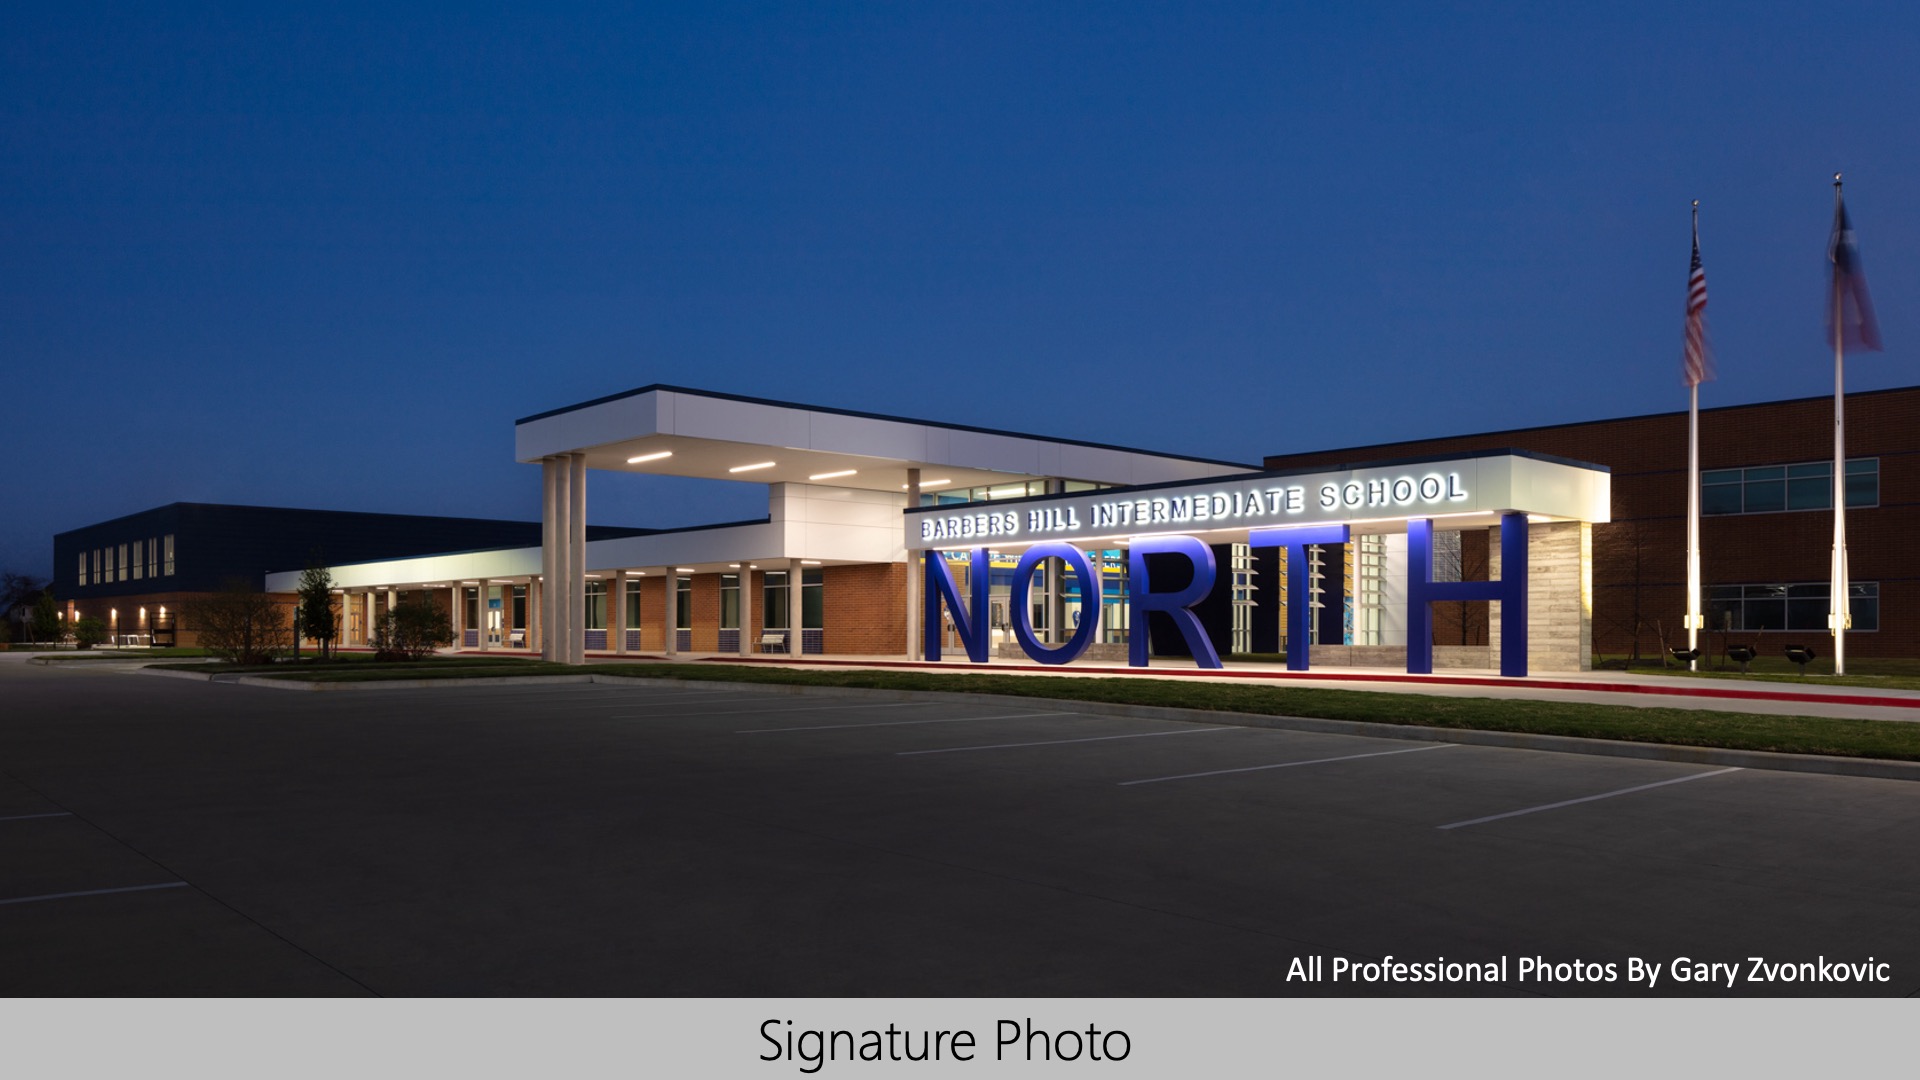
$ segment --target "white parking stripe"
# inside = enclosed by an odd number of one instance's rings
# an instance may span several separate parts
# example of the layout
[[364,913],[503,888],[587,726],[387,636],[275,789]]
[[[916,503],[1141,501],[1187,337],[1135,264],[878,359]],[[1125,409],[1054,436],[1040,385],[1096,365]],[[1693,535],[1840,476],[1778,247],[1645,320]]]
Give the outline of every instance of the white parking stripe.
[[1004,714],[951,718],[937,718],[907,721],[863,723],[739,730],[734,733],[740,734],[800,732],[829,730],[917,725],[1064,715],[1070,714],[1058,712],[1039,712],[1022,714]]
[[1068,739],[956,747],[898,752],[897,756],[910,756],[959,752],[1056,745],[1204,733],[1233,729],[1227,726],[1219,726],[1166,731]]
[[[821,706],[773,710],[763,709],[686,712],[675,712],[656,715],[679,717],[701,717],[751,714],[762,715],[785,715],[789,713],[816,711],[834,711],[854,709],[919,707],[926,706],[921,701],[877,704]],[[609,719],[649,719],[657,717],[642,715],[623,716],[617,714]]]
[[51,818],[71,816],[71,812],[48,812],[44,813],[25,814],[0,817],[0,822]]
[[1456,744],[1437,743],[1422,746],[1395,750],[1245,767],[1150,778],[1121,782],[1118,786],[1126,786],[1285,768],[1396,755],[1450,747]]
[[571,711],[583,711],[597,709],[629,708],[658,702],[671,701],[678,703],[709,700],[715,703],[734,703],[772,698],[776,695],[764,694],[738,696],[730,695],[694,694],[628,697],[624,700],[592,704],[578,704],[566,706]]
[[186,887],[189,883],[182,881],[157,884],[70,892],[5,899],[0,899],[0,906],[61,899]]
[[1730,767],[1617,790],[1448,824],[1436,826],[1440,829],[1447,830],[1540,812],[1691,781],[1743,770],[1738,767]]

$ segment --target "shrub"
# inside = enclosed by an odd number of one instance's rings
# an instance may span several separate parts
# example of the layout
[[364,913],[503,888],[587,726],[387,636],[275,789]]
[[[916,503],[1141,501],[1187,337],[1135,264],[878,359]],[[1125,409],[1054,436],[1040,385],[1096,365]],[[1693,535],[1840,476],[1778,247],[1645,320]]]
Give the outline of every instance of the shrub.
[[401,600],[390,610],[380,613],[376,620],[372,642],[377,660],[416,660],[432,653],[437,646],[452,643],[452,631],[449,617],[425,597],[415,596]]
[[222,589],[188,605],[184,613],[199,637],[199,642],[212,656],[246,665],[270,663],[291,645],[291,632],[286,613],[272,598],[251,588],[243,582],[232,582]]
[[105,622],[95,617],[83,616],[75,622],[73,632],[76,647],[80,649],[89,649],[108,641],[108,629]]

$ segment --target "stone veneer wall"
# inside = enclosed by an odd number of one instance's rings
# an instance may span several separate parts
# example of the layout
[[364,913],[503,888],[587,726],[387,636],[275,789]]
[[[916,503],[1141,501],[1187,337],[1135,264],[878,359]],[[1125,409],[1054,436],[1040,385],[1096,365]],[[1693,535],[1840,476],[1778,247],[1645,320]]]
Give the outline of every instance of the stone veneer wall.
[[[1528,670],[1530,674],[1590,670],[1592,651],[1592,525],[1581,522],[1534,523],[1529,530],[1528,633]],[[1489,651],[1496,665],[1501,641],[1502,615],[1500,603],[1490,603]],[[1497,528],[1490,531],[1490,577],[1499,579],[1501,556]]]

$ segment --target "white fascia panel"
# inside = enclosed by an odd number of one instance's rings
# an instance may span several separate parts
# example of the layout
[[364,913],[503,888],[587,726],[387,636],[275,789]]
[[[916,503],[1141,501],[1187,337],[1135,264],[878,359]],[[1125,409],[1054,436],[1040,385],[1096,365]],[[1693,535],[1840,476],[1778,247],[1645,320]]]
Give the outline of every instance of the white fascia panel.
[[1045,475],[1034,444],[1027,440],[956,430],[950,436],[951,455],[947,464],[958,466],[1035,476]]
[[706,529],[604,540],[586,544],[587,569],[594,572],[622,569],[780,557],[782,553],[779,543],[779,531],[769,523],[717,529]]
[[916,463],[925,460],[927,449],[927,430],[925,426],[824,412],[809,413],[811,433],[807,446],[818,451],[875,458],[890,462]]
[[800,526],[800,552],[806,557],[828,560],[862,562],[903,562],[906,555],[899,528],[879,528],[870,526],[811,522]]
[[1530,458],[1510,457],[1516,502],[1535,513],[1595,523],[1610,522],[1610,473],[1578,468]]
[[515,426],[515,459],[521,462],[537,462],[548,455],[581,451],[595,447],[659,434],[667,430],[668,403],[661,401],[667,395],[654,391],[562,413]]
[[685,437],[709,439],[767,446],[805,449],[810,447],[809,414],[803,410],[742,401],[668,392],[661,395],[670,399],[670,433]]
[[[924,433],[924,453],[920,459],[933,466],[950,465],[952,461],[952,430],[945,428],[925,428]],[[938,479],[938,476],[923,474],[922,480]]]
[[[539,575],[541,568],[541,548],[532,547],[418,557],[330,567],[335,588],[358,589],[416,585],[422,583]],[[301,572],[282,572],[267,575],[264,586],[268,592],[292,592],[297,590]]]

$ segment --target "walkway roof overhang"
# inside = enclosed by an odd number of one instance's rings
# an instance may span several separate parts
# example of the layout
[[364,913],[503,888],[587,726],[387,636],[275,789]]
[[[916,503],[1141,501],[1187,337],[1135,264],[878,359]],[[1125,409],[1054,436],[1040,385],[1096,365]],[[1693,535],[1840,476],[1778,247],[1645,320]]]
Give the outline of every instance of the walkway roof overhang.
[[966,426],[766,400],[663,385],[650,386],[525,418],[516,423],[516,459],[529,464],[557,454],[583,453],[588,469],[762,483],[827,483],[839,487],[898,492],[906,489],[908,468],[920,468],[926,490],[957,489],[1052,477],[1121,485],[1160,483],[1242,472],[1254,466]]

